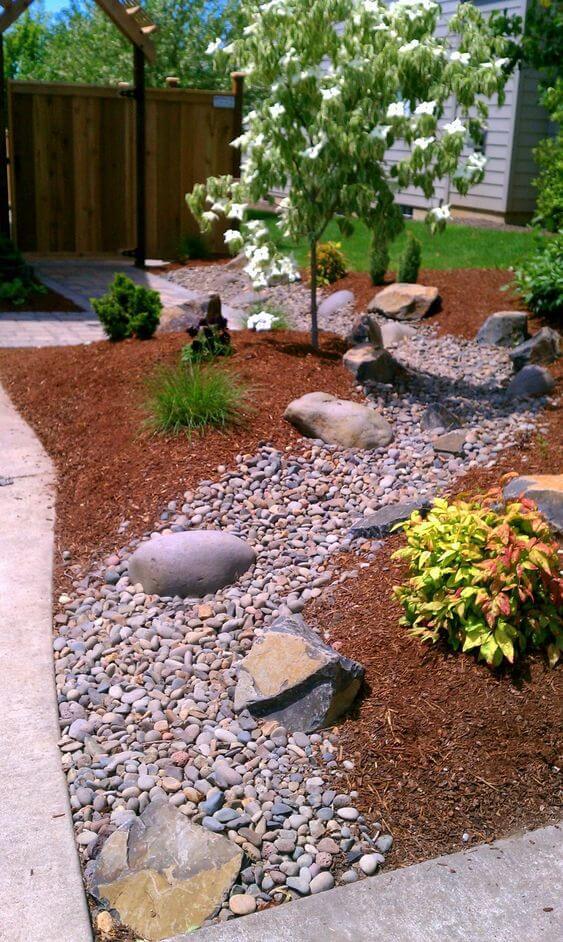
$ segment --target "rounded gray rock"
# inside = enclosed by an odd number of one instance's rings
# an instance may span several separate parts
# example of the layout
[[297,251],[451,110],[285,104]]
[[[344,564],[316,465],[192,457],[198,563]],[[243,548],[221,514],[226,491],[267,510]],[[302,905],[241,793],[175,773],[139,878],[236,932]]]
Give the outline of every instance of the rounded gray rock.
[[218,530],[198,530],[168,534],[147,541],[138,548],[129,560],[129,577],[132,584],[141,584],[145,593],[163,596],[202,597],[234,582],[254,564],[256,556],[251,547],[233,534]]

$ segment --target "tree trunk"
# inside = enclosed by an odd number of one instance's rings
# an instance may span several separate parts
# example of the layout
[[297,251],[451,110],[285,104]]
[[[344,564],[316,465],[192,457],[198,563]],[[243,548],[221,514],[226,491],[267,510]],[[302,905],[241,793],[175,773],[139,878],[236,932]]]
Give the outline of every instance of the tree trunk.
[[310,302],[311,324],[311,341],[312,345],[315,349],[319,349],[317,311],[317,241],[312,241],[310,247],[310,259],[311,263],[310,272]]

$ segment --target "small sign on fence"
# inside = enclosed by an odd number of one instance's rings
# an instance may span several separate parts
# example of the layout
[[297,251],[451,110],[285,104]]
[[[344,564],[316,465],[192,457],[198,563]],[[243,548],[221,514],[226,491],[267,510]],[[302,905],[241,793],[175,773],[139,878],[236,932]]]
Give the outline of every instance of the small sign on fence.
[[213,98],[213,107],[221,109],[235,109],[235,95],[214,95]]

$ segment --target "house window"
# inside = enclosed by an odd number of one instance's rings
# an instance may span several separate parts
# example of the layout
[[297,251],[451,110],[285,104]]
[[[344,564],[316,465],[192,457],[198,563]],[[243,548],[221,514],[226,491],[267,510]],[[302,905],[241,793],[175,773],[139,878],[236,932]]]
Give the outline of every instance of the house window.
[[399,203],[399,207],[404,218],[411,219],[413,218],[413,207],[408,205],[400,204]]

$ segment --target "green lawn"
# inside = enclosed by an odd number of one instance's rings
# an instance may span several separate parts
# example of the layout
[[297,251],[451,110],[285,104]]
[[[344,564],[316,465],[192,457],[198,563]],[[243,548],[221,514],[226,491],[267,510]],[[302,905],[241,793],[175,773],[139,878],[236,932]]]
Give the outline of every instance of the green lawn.
[[[403,250],[407,232],[411,230],[422,243],[422,267],[429,269],[481,268],[493,268],[508,269],[533,250],[535,234],[531,230],[511,231],[457,224],[449,224],[441,234],[432,235],[425,222],[407,221],[405,231],[392,243],[390,269],[395,269],[398,257]],[[334,240],[341,242],[350,270],[368,271],[368,264],[370,233],[363,224],[357,222],[354,234],[349,239],[342,239],[334,222],[327,229],[322,241]],[[302,266],[307,264],[308,249],[304,242],[294,246],[282,239],[276,238],[277,243],[286,250],[292,249],[295,253],[298,263]],[[272,214],[256,213],[259,217],[264,219],[273,232],[277,232]]]

